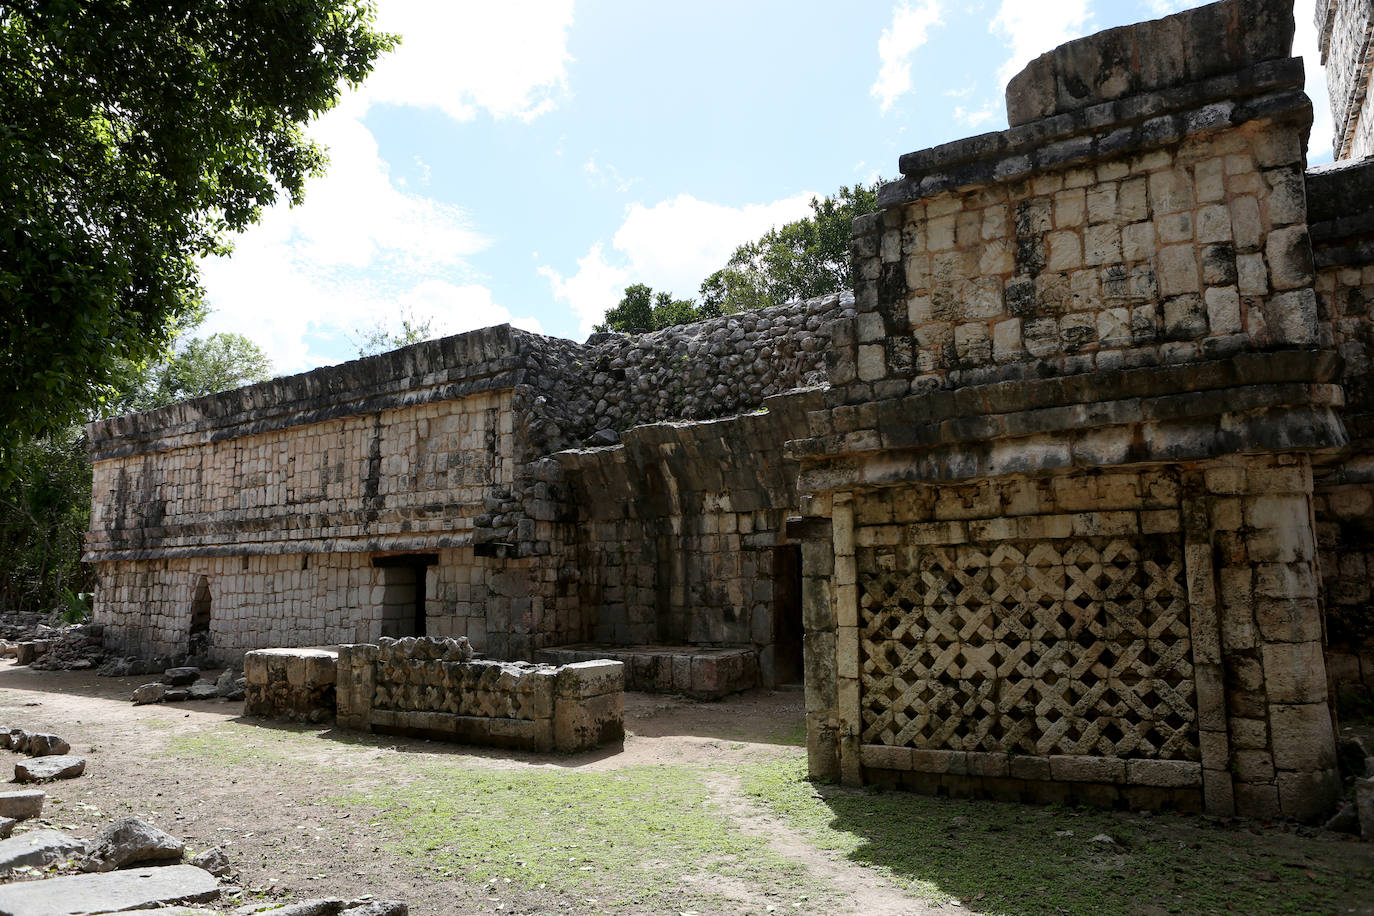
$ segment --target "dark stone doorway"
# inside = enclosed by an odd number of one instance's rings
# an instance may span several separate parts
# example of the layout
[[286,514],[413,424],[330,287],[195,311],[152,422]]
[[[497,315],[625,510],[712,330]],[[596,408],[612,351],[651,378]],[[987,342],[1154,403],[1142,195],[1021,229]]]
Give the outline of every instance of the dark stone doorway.
[[780,684],[801,684],[803,680],[803,656],[802,577],[801,549],[799,545],[784,545],[773,549],[773,593],[774,653],[775,683]]
[[427,636],[426,607],[427,596],[426,585],[428,567],[437,565],[438,557],[434,554],[402,554],[372,558],[373,566],[381,569],[383,592],[381,635],[390,637]]
[[208,577],[201,575],[195,588],[191,604],[191,614],[188,645],[188,655],[193,656],[201,656],[208,652],[210,641],[210,633],[212,601]]

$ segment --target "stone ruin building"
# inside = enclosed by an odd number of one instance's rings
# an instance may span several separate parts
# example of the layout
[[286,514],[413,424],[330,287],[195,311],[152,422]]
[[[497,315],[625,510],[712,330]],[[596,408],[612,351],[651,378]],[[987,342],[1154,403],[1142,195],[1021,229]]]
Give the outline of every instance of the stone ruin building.
[[1292,0],[1227,0],[1068,43],[1034,61],[1007,86],[1008,129],[909,154],[853,235],[854,291],[640,336],[595,335],[582,345],[499,326],[90,426],[95,485],[88,557],[100,570],[96,612],[114,649],[144,654],[200,653],[230,663],[252,648],[374,642],[383,636],[467,636],[487,657],[563,662],[608,656],[626,662],[627,686],[715,697],[731,690],[804,680],[811,774],[944,793],[1316,819],[1338,796],[1332,697],[1374,689],[1374,385],[1374,165],[1368,160],[1369,4],[1334,0],[1317,8],[1336,116],[1338,164],[1306,168],[1312,107],[1293,48]]

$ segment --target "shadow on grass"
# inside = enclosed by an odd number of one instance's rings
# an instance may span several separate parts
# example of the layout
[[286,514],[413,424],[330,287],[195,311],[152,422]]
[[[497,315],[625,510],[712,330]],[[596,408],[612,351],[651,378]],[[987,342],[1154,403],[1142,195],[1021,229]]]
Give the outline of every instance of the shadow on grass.
[[1145,815],[927,797],[903,792],[870,792],[807,784],[798,763],[755,766],[745,779],[745,789],[822,847],[832,849],[857,864],[878,869],[914,893],[938,901],[960,900],[963,911],[1011,916],[1070,914],[1141,916],[1237,912],[1259,914],[1374,913],[1374,848],[1351,840],[1280,825],[1268,827],[1180,815]]

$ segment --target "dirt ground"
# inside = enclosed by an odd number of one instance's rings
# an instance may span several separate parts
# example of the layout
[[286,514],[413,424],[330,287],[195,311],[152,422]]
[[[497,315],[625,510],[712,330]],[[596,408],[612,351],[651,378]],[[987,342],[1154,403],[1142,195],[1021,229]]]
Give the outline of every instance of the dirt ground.
[[[334,896],[405,900],[415,916],[478,912],[588,912],[586,905],[529,889],[475,887],[458,881],[438,881],[406,860],[390,856],[361,813],[315,806],[322,792],[359,791],[408,777],[395,761],[460,756],[474,766],[501,768],[559,767],[594,772],[657,764],[714,766],[779,754],[800,754],[804,705],[801,690],[756,691],[713,704],[680,698],[627,693],[625,746],[571,757],[486,750],[405,738],[355,735],[320,726],[298,726],[241,719],[242,704],[221,701],[133,706],[127,697],[150,677],[102,678],[87,672],[36,671],[0,662],[0,723],[63,735],[88,762],[84,777],[49,784],[44,821],[88,839],[117,817],[135,814],[184,839],[189,852],[225,845],[246,899]],[[771,846],[849,899],[838,911],[877,916],[934,912],[868,870],[816,849],[745,797],[730,776],[712,776],[711,795],[746,835],[765,837]],[[283,735],[340,739],[296,742],[335,773],[329,786],[321,786],[318,767],[295,767],[266,760],[256,773],[238,763],[165,752],[180,737],[195,736],[232,721],[255,721],[268,741]],[[738,900],[737,912],[771,912],[771,906],[758,888],[723,888]]]
[[[627,739],[622,747],[570,756],[524,754],[242,718],[242,704],[217,701],[133,707],[127,697],[148,677],[108,679],[85,672],[38,672],[0,661],[0,723],[62,735],[89,761],[84,777],[49,784],[45,823],[89,840],[114,819],[133,813],[184,839],[190,853],[222,845],[238,872],[223,908],[260,900],[290,900],[327,896],[406,900],[415,916],[480,913],[600,913],[608,910],[586,895],[497,877],[477,882],[437,873],[422,856],[397,851],[394,824],[365,800],[411,785],[433,787],[433,773],[512,774],[614,774],[663,765],[665,773],[701,772],[713,822],[758,844],[773,864],[728,875],[703,864],[698,874],[664,878],[675,886],[689,886],[679,913],[794,913],[932,916],[981,911],[975,892],[967,902],[920,900],[863,859],[826,849],[743,790],[741,775],[760,762],[803,759],[803,696],[799,690],[755,691],[713,704],[656,695],[626,694]],[[1263,843],[1302,842],[1292,850],[1273,845],[1304,880],[1328,877],[1310,870],[1337,855],[1347,883],[1339,912],[1374,913],[1374,855],[1367,843],[1299,840],[1296,836]],[[1048,820],[1081,817],[1030,808],[1028,817],[1047,821],[1045,846],[1067,842]],[[1041,908],[1033,904],[995,912],[1096,912],[1092,906]],[[1140,903],[1130,914],[1211,911]],[[621,904],[615,913],[664,913],[663,906]],[[967,853],[996,860],[996,833],[991,844]],[[1230,842],[1258,844],[1258,825]],[[782,891],[779,864],[792,873],[790,890]],[[1205,825],[1185,828],[1191,838],[1216,829]],[[950,820],[956,833],[970,818],[958,815]]]

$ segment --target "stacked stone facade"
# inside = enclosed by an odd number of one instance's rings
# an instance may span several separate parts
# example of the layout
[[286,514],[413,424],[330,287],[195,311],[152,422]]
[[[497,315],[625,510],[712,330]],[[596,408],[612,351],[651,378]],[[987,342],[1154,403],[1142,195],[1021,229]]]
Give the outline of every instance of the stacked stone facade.
[[[96,611],[118,651],[167,657],[191,651],[192,606],[199,588],[210,597],[208,655],[230,663],[251,648],[372,642],[383,636],[465,636],[493,658],[528,658],[539,648],[598,640],[617,645],[662,642],[750,647],[764,655],[764,678],[772,680],[769,543],[779,540],[783,517],[796,512],[795,469],[780,457],[802,414],[795,406],[763,407],[770,397],[823,382],[829,326],[851,312],[851,297],[832,296],[636,337],[597,335],[581,345],[500,326],[90,426],[95,469],[92,525],[87,554],[101,572]],[[656,478],[682,496],[670,510],[661,493],[646,490],[636,465],[655,430],[676,429]],[[644,532],[681,533],[684,520],[702,561],[681,565],[676,544]],[[726,461],[751,470],[704,484],[705,470]],[[670,427],[645,424],[733,416],[739,419]]]
[[810,526],[834,565],[807,590],[807,680],[813,772],[855,781],[899,782],[931,791],[1313,818],[1324,814],[1339,790],[1325,661],[1314,466],[1337,461],[1347,448],[1341,363],[1319,303],[1305,197],[1305,142],[1312,114],[1291,48],[1291,6],[1230,1],[1070,43],[1038,59],[1008,86],[1009,130],[902,157],[903,178],[882,189],[882,212],[855,223],[856,318],[852,336],[836,333],[827,408],[809,415],[811,438],[790,444],[812,512],[831,526]]
[[[745,681],[770,684],[804,675],[812,775],[950,793],[1315,820],[1337,797],[1334,697],[1374,689],[1374,462],[1370,462],[1374,275],[1374,172],[1360,164],[1308,172],[1304,155],[1312,120],[1285,0],[1229,0],[1073,42],[1037,59],[1007,87],[1009,129],[909,154],[852,236],[854,292],[646,335],[595,335],[582,345],[498,327],[91,427],[97,486],[90,555],[102,571],[97,613],[116,645],[146,653],[186,652],[209,595],[209,652],[225,657],[259,646],[376,641],[381,636],[465,636],[494,659],[581,658],[599,646],[627,659],[627,683],[714,696]],[[1343,4],[1332,4],[1327,39],[1350,43]],[[693,680],[692,672],[725,659],[734,675]]]

